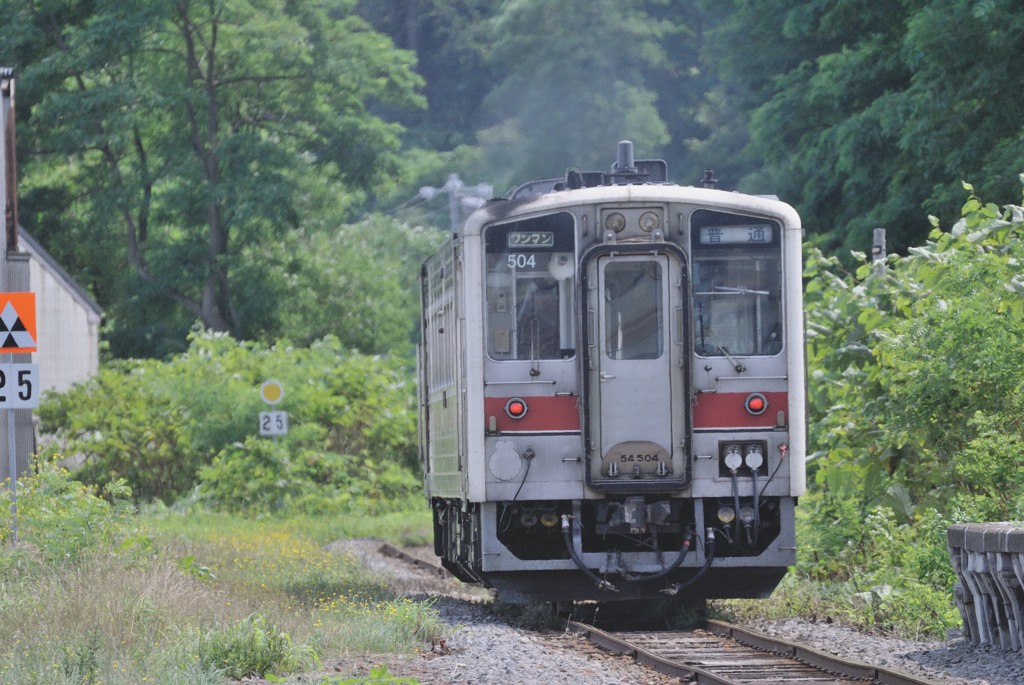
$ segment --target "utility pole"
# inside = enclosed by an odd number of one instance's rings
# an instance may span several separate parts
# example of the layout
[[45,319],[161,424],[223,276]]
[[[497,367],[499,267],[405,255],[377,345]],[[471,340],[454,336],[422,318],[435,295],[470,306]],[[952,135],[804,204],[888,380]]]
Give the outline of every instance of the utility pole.
[[874,271],[876,275],[881,275],[885,273],[886,255],[886,228],[879,227],[873,230],[873,241],[871,255]]
[[419,189],[419,196],[429,201],[441,193],[447,193],[449,200],[449,212],[452,232],[457,232],[461,222],[461,206],[473,210],[483,205],[485,201],[493,196],[493,189],[490,184],[482,183],[472,186],[466,186],[456,174],[450,174],[445,184],[438,188],[426,186]]
[[14,96],[15,84],[13,68],[0,67],[0,177],[2,184],[0,188],[0,203],[4,224],[4,252],[17,249],[16,165],[14,122]]
[[[30,291],[29,254],[18,250],[17,184],[15,146],[15,81],[13,69],[0,66],[0,204],[5,228],[0,233],[0,291],[9,304],[12,297],[30,296],[32,303],[32,328],[35,327],[34,295]],[[34,404],[14,404],[15,394],[10,391],[10,373],[0,374],[0,383],[4,383],[4,392],[0,402],[5,402],[0,412],[8,421],[0,421],[0,450],[6,452],[6,463],[0,463],[0,481],[9,477],[11,493],[12,543],[17,543],[18,534],[17,517],[17,477],[28,470],[30,456],[35,450],[31,407],[38,406],[38,393],[33,400]],[[12,347],[6,347],[7,343],[1,343],[0,363],[10,371],[17,364],[19,369],[27,369],[31,362],[31,353],[36,349],[34,339],[30,345],[26,342],[15,342]],[[37,374],[33,386],[38,386]]]

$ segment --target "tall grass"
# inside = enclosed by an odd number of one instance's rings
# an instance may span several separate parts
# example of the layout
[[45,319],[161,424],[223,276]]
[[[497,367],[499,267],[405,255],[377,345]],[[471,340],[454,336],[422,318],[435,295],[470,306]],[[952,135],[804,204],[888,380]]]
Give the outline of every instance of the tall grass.
[[827,621],[855,627],[863,631],[919,640],[942,640],[947,629],[959,625],[960,618],[949,593],[905,579],[898,584],[872,583],[868,576],[857,582],[836,580],[825,582],[812,579],[792,569],[770,598],[757,600],[739,599],[713,601],[710,606],[711,615],[733,621],[756,619],[774,620],[797,617],[813,621]]
[[[212,685],[247,677],[317,671],[320,657],[353,654],[408,652],[441,636],[442,626],[431,604],[400,599],[353,559],[323,551],[321,543],[304,534],[311,522],[256,522],[220,515],[152,513],[125,519],[122,510],[106,504],[107,516],[91,491],[74,486],[65,489],[53,513],[88,510],[73,553],[55,556],[47,546],[58,542],[35,532],[34,525],[46,525],[45,507],[31,501],[35,484],[26,478],[24,507],[39,514],[22,525],[22,543],[0,547],[0,685],[135,685],[153,683]],[[103,537],[87,535],[89,528],[103,531]],[[327,535],[332,526],[320,524],[321,534]]]

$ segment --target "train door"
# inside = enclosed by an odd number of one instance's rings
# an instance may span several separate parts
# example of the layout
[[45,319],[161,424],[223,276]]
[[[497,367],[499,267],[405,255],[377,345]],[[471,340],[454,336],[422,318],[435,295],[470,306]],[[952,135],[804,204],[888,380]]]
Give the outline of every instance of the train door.
[[600,255],[589,262],[588,323],[588,361],[590,469],[590,484],[614,489],[616,482],[634,488],[644,480],[657,487],[681,478],[686,471],[681,447],[685,444],[686,408],[681,360],[682,348],[683,267],[681,261],[674,253]]

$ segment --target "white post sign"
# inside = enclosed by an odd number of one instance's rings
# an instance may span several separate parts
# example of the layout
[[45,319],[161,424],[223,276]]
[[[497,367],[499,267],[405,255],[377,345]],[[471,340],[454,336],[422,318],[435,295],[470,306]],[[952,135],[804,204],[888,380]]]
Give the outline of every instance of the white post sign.
[[288,433],[287,412],[281,411],[266,411],[259,414],[260,429],[259,431],[260,435],[267,435],[274,436]]
[[[288,430],[287,412],[274,410],[259,413],[259,435],[264,436],[272,436],[276,442],[276,436],[286,434]],[[267,380],[261,385],[260,394],[262,400],[273,408],[283,399],[284,391],[282,384],[276,380]]]
[[16,409],[37,408],[40,402],[39,381],[39,368],[37,364],[31,363],[0,363],[0,409]]
[[27,355],[37,351],[35,292],[0,292],[0,354],[4,355],[6,361],[0,364],[0,413],[6,413],[8,437],[7,444],[10,478],[12,530],[11,544],[17,544],[18,539],[16,421],[13,409],[31,409],[39,406],[38,364],[12,362],[14,355]]

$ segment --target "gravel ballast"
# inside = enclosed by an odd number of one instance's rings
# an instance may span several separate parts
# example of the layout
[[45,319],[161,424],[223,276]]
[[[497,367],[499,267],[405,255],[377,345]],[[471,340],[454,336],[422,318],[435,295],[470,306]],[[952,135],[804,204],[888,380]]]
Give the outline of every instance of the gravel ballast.
[[[365,540],[335,542],[333,550],[353,554],[372,570],[391,577],[410,596],[438,596],[435,606],[451,632],[443,645],[426,646],[414,655],[363,655],[324,662],[337,674],[351,678],[366,677],[374,666],[386,665],[391,676],[417,679],[422,684],[471,685],[660,685],[680,682],[637,664],[629,657],[613,655],[587,643],[583,638],[565,631],[523,630],[510,625],[486,606],[487,592],[430,573],[379,553],[380,542]],[[942,642],[920,642],[864,634],[850,627],[798,619],[750,622],[747,627],[843,657],[906,672],[943,685],[1024,685],[1024,654],[974,646],[958,635]],[[422,555],[436,563],[427,550]]]

